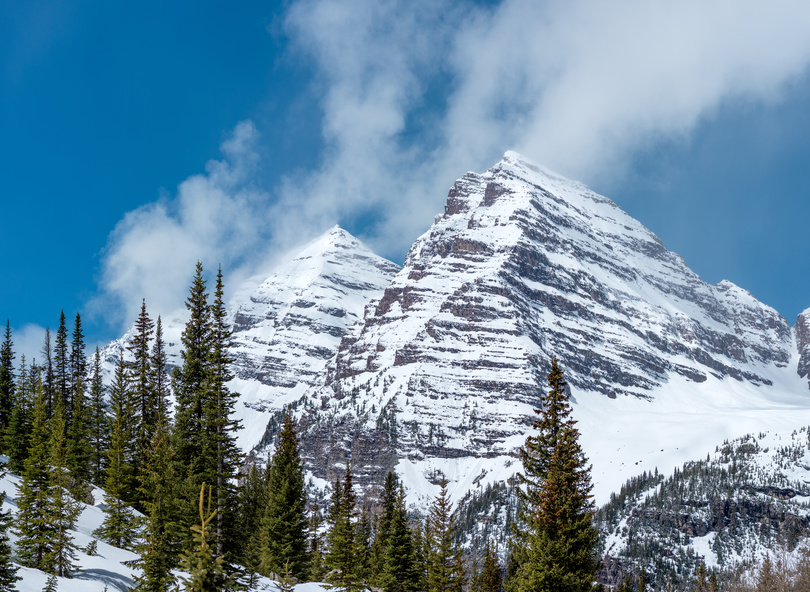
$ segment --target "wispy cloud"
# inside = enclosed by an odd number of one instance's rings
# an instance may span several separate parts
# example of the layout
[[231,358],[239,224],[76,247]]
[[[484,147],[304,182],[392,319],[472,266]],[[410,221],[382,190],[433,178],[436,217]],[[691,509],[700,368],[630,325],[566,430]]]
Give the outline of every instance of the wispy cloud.
[[546,166],[585,181],[621,174],[629,155],[662,139],[687,138],[698,125],[728,103],[778,101],[792,81],[805,74],[810,60],[810,4],[802,1],[692,0],[676,3],[576,0],[567,3],[505,0],[494,6],[438,0],[298,0],[290,3],[284,24],[291,54],[313,66],[313,87],[320,95],[322,143],[318,168],[284,178],[268,193],[250,185],[257,166],[256,131],[250,123],[241,123],[223,146],[224,160],[209,163],[206,174],[192,177],[180,184],[177,195],[129,213],[112,234],[104,258],[102,289],[123,304],[130,319],[142,296],[163,310],[180,304],[195,260],[250,270],[267,257],[267,251],[306,239],[334,224],[366,219],[365,236],[383,254],[399,256],[441,209],[448,186],[466,170],[481,170],[493,164],[506,149],[516,149]]

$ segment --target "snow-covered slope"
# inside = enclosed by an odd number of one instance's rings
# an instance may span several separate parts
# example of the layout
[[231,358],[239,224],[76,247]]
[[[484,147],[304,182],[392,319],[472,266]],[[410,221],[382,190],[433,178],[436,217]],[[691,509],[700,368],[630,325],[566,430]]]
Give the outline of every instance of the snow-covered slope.
[[777,431],[810,423],[808,386],[799,378],[793,331],[778,313],[732,283],[706,284],[657,238],[608,199],[532,164],[510,151],[499,164],[483,174],[468,173],[450,189],[444,214],[412,247],[403,266],[376,306],[368,307],[363,321],[346,333],[334,362],[329,364],[327,385],[308,392],[302,421],[307,430],[307,459],[316,475],[332,480],[340,463],[348,458],[371,480],[395,465],[413,494],[410,501],[424,503],[435,491],[435,471],[442,470],[454,483],[458,497],[474,486],[509,477],[516,469],[514,451],[524,442],[553,354],[567,371],[586,449],[593,462],[599,501],[643,467],[669,469],[716,446],[717,440],[751,431],[760,422]]

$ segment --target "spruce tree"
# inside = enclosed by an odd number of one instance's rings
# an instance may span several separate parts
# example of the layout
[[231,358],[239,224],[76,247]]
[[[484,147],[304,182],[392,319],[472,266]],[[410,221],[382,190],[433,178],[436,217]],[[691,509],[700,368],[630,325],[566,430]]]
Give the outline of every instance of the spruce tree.
[[103,383],[99,348],[96,347],[93,362],[90,387],[89,417],[90,474],[91,481],[98,486],[103,482],[110,439],[110,430],[107,405],[105,398],[105,388]]
[[[217,510],[215,534],[217,556],[224,553],[226,541],[234,539],[236,495],[234,483],[242,458],[241,452],[236,443],[235,435],[241,427],[240,422],[232,418],[238,394],[230,391],[228,384],[234,377],[230,369],[233,360],[230,351],[232,344],[232,332],[227,322],[222,271],[220,266],[217,276],[213,301],[210,311],[211,326],[210,347],[208,355],[209,381],[206,400],[203,407],[206,441],[203,452],[214,455],[212,482]],[[305,568],[291,557],[291,568],[295,574],[304,572]]]
[[526,489],[519,495],[522,505],[519,522],[512,540],[512,568],[508,584],[510,592],[541,592],[565,589],[573,592],[590,591],[594,585],[597,566],[596,551],[598,532],[592,524],[594,508],[591,496],[590,470],[579,442],[579,433],[572,418],[566,382],[557,361],[554,357],[549,375],[549,392],[544,396],[540,417],[532,425],[541,432],[536,436],[529,437],[521,453],[525,471],[519,476]]
[[[69,368],[68,335],[64,311],[60,312],[60,323],[58,328],[54,345],[54,367],[55,393],[58,399],[62,399],[63,409],[68,410],[72,409],[70,394],[70,373]],[[69,415],[66,419],[70,421]]]
[[9,460],[9,469],[16,474],[21,474],[24,468],[24,462],[28,455],[29,445],[32,426],[33,402],[33,390],[32,386],[35,378],[35,368],[31,366],[30,371],[26,366],[26,362],[24,354],[21,358],[21,363],[18,380],[15,390],[15,399],[8,429],[5,434],[5,448],[8,452]]
[[48,517],[52,524],[53,536],[50,542],[51,548],[45,559],[45,564],[51,567],[47,571],[61,577],[70,577],[72,571],[76,568],[75,561],[77,547],[70,532],[74,527],[83,505],[76,501],[70,492],[71,476],[67,466],[67,447],[66,426],[62,401],[58,400],[51,423],[50,454],[50,465],[52,486],[48,504]]
[[53,363],[53,355],[51,343],[50,330],[46,327],[45,332],[43,347],[41,351],[43,358],[42,371],[43,369],[42,384],[45,397],[45,403],[46,419],[50,419],[53,409],[53,405],[56,397],[56,393]]
[[169,388],[169,381],[166,370],[167,362],[167,356],[165,350],[165,345],[163,334],[161,317],[158,316],[155,328],[155,336],[150,359],[150,365],[151,369],[150,376],[150,390],[156,404],[155,412],[157,413],[156,423],[161,419],[168,421],[169,417],[168,398],[170,393]]
[[172,380],[176,401],[175,423],[173,433],[173,444],[179,473],[178,478],[184,483],[181,495],[184,499],[182,523],[188,538],[191,526],[195,523],[196,500],[202,483],[215,481],[216,477],[209,468],[212,461],[216,464],[216,459],[211,450],[203,450],[207,439],[204,412],[210,386],[211,317],[202,265],[198,261],[186,305],[190,315],[181,337],[181,354],[182,364],[173,371]]
[[239,488],[239,505],[238,520],[242,553],[238,559],[240,563],[246,570],[248,588],[252,588],[255,584],[257,574],[267,573],[263,566],[263,561],[266,536],[263,524],[265,513],[267,509],[268,489],[265,469],[258,465],[249,465]]
[[51,572],[51,565],[45,561],[52,549],[52,541],[54,537],[54,527],[49,517],[50,510],[49,505],[53,487],[50,472],[49,428],[46,416],[46,400],[41,378],[37,372],[33,383],[34,402],[29,454],[25,461],[21,480],[16,498],[18,510],[14,523],[14,532],[18,535],[17,552],[22,565]]
[[86,383],[87,377],[87,361],[85,351],[85,345],[81,317],[78,311],[74,321],[74,326],[71,343],[68,368],[69,372],[71,396],[75,396],[79,383]]
[[92,455],[91,438],[91,429],[88,403],[86,399],[83,378],[77,377],[73,390],[73,412],[67,440],[67,466],[70,471],[72,483],[71,489],[77,497],[91,477],[91,459]]
[[135,478],[132,462],[135,440],[132,425],[132,419],[134,406],[129,393],[126,375],[126,368],[122,352],[120,352],[111,393],[111,405],[113,415],[111,419],[112,429],[110,446],[107,457],[107,471],[104,490],[106,503],[104,521],[94,534],[118,548],[130,549],[136,536],[135,518],[129,505],[135,497]]
[[[423,588],[423,579],[415,547],[413,534],[408,525],[404,490],[400,488],[394,492],[392,499],[386,500],[390,505],[386,536],[386,542],[383,548],[383,561],[382,572],[379,579],[380,586],[384,592],[420,592]],[[391,482],[386,478],[387,487]],[[389,472],[389,477],[394,475]]]
[[4,341],[0,347],[0,443],[4,452],[8,452],[3,438],[8,430],[13,410],[15,390],[14,369],[14,357],[12,335],[9,321],[7,318]]
[[434,501],[429,514],[427,525],[427,583],[429,592],[461,592],[464,588],[465,574],[462,558],[462,550],[456,541],[457,527],[457,519],[450,500],[447,487],[448,483],[446,478],[442,477],[440,484],[441,489]]
[[385,568],[386,558],[386,551],[391,521],[397,504],[399,490],[396,477],[393,471],[389,471],[385,479],[382,493],[381,494],[381,509],[379,517],[377,521],[372,549],[372,562],[373,582],[379,583]]
[[349,463],[347,461],[343,484],[338,478],[335,483],[330,512],[331,527],[327,536],[328,548],[327,563],[329,568],[338,572],[333,582],[342,589],[351,591],[360,590],[360,583],[358,579],[357,532],[357,521],[356,498],[353,488],[353,479]]
[[325,560],[323,550],[323,542],[320,530],[322,519],[318,505],[315,499],[311,509],[309,521],[309,544],[310,566],[310,579],[314,581],[321,581],[325,571]]
[[176,521],[177,511],[177,485],[168,424],[159,414],[157,426],[145,458],[144,475],[139,491],[147,512],[143,543],[136,548],[141,557],[137,563],[144,575],[135,577],[136,585],[133,589],[138,592],[166,592],[174,582],[174,577],[171,571],[177,565],[177,557],[181,538]]
[[134,325],[134,334],[127,346],[132,358],[128,365],[132,395],[134,402],[136,445],[133,461],[134,468],[136,475],[140,473],[146,452],[154,432],[158,404],[151,387],[152,379],[152,371],[150,349],[150,344],[154,328],[154,324],[147,312],[145,300],[143,300],[140,314]]
[[281,430],[277,439],[275,452],[269,466],[267,482],[267,507],[262,525],[266,534],[264,563],[266,571],[280,574],[287,565],[296,579],[304,579],[308,572],[306,497],[304,473],[296,431],[292,413],[288,411],[284,417]]

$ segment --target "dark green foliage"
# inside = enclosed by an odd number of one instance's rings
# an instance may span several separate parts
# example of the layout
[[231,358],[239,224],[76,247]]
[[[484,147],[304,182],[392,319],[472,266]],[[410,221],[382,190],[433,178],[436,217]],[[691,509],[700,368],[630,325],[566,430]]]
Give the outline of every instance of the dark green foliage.
[[331,526],[327,536],[328,553],[327,558],[327,565],[329,569],[339,571],[333,579],[333,583],[345,590],[358,590],[361,586],[358,576],[357,529],[357,519],[356,498],[353,488],[353,479],[349,463],[347,461],[343,484],[339,478],[335,483],[330,510],[330,518]]
[[169,417],[168,403],[169,391],[169,382],[166,370],[167,357],[165,350],[165,345],[163,337],[162,322],[160,316],[158,316],[155,331],[155,336],[151,354],[150,363],[151,368],[150,377],[150,388],[151,394],[156,405],[154,411],[156,415],[155,419],[155,423],[161,419],[168,421]]
[[45,328],[45,333],[43,347],[41,352],[43,357],[42,370],[42,385],[45,396],[45,403],[46,419],[50,419],[52,412],[55,399],[55,384],[53,364],[53,359],[50,332],[49,328]]
[[126,368],[121,351],[116,368],[115,378],[111,391],[112,429],[110,446],[107,456],[107,472],[104,486],[106,497],[105,519],[94,534],[115,546],[127,549],[131,547],[136,535],[135,518],[129,504],[135,497],[135,479],[132,461],[135,444],[135,435],[133,431],[133,404],[130,398],[126,376]]
[[66,428],[63,408],[61,400],[57,402],[52,420],[50,444],[50,466],[52,486],[48,506],[48,516],[52,526],[51,550],[45,558],[46,570],[60,577],[69,577],[75,568],[75,560],[77,547],[69,531],[73,529],[83,505],[75,500],[69,489],[71,485],[71,476],[67,467],[67,445]]
[[288,412],[277,440],[276,449],[268,469],[267,486],[267,507],[262,526],[265,533],[264,566],[265,572],[281,573],[285,567],[289,567],[293,578],[302,579],[308,574],[309,560],[307,549],[307,530],[306,497],[303,464],[301,460],[298,439],[292,414]]
[[46,560],[52,549],[52,542],[54,535],[54,527],[50,518],[50,502],[53,486],[50,473],[49,429],[47,423],[45,394],[40,376],[36,373],[33,386],[34,404],[29,454],[25,462],[21,481],[16,498],[18,510],[14,525],[14,531],[19,537],[17,544],[17,553],[23,566],[51,571],[51,564]]
[[515,592],[568,590],[572,592],[592,590],[598,563],[596,557],[598,533],[592,522],[594,510],[591,496],[590,469],[578,441],[579,433],[572,418],[566,382],[554,357],[548,378],[549,392],[544,397],[539,419],[532,423],[539,433],[528,438],[521,452],[524,470],[519,479],[525,486],[525,491],[519,494],[523,505],[519,522],[514,529],[510,575],[508,589]]
[[9,458],[9,469],[16,474],[21,474],[24,468],[24,463],[28,455],[33,417],[33,385],[36,379],[36,372],[35,368],[26,369],[25,356],[22,356],[18,380],[15,392],[15,400],[8,429],[5,434],[5,448],[8,452]]
[[80,313],[77,312],[74,323],[69,357],[68,372],[70,380],[70,391],[74,397],[80,382],[86,382],[87,374],[87,362],[85,352],[85,346]]
[[441,489],[430,510],[426,528],[427,550],[427,584],[429,592],[460,592],[464,589],[465,577],[465,572],[462,560],[462,550],[456,541],[457,527],[457,522],[447,488],[448,482],[443,476],[440,482]]
[[90,450],[90,479],[95,484],[101,484],[104,478],[107,461],[107,452],[110,442],[110,429],[107,405],[105,398],[105,388],[103,384],[99,349],[96,347],[91,378],[89,408],[88,412],[89,418],[89,433],[88,442]]
[[[213,302],[210,310],[211,328],[210,349],[208,353],[208,368],[207,399],[203,406],[203,414],[206,439],[203,447],[205,456],[214,456],[208,472],[214,478],[209,482],[213,485],[217,511],[215,536],[217,556],[235,549],[225,549],[225,542],[234,540],[236,494],[234,480],[242,460],[241,452],[236,444],[235,435],[241,427],[240,422],[232,418],[238,394],[230,391],[228,384],[234,377],[229,368],[233,361],[230,352],[232,345],[232,332],[226,318],[222,272],[220,267],[217,276]],[[295,575],[306,570],[290,556],[292,570]]]
[[43,587],[43,592],[58,592],[58,581],[56,575],[51,575],[47,580],[44,589]]
[[70,490],[76,493],[82,489],[84,485],[91,477],[91,459],[92,455],[90,411],[86,397],[83,379],[77,378],[73,391],[73,408],[72,419],[69,429],[67,443],[67,466],[70,471],[73,484]]
[[239,563],[245,568],[247,578],[246,585],[250,588],[255,585],[257,574],[264,573],[263,560],[266,536],[262,524],[267,505],[268,490],[266,475],[266,471],[257,465],[250,465],[243,478],[239,493],[238,520],[240,537],[239,541],[242,552],[238,558]]
[[[61,400],[64,409],[68,410],[72,409],[70,394],[70,377],[68,343],[68,335],[64,311],[60,312],[60,323],[57,332],[54,345],[54,367],[55,393],[58,400]],[[55,407],[56,401],[53,402]]]
[[135,441],[135,448],[133,456],[133,468],[136,475],[140,474],[146,453],[156,426],[156,414],[158,405],[151,388],[152,376],[152,371],[149,346],[154,329],[154,324],[147,312],[145,300],[134,326],[134,333],[127,347],[133,359],[127,364],[130,382],[130,389],[133,402]]
[[325,560],[323,550],[323,542],[320,530],[322,520],[317,502],[316,500],[313,504],[309,520],[309,539],[310,571],[310,579],[313,581],[321,581],[325,572]]
[[174,582],[174,577],[171,571],[177,565],[177,557],[181,538],[175,518],[177,514],[177,484],[168,426],[165,419],[160,418],[149,447],[146,452],[143,476],[139,492],[147,513],[145,523],[144,541],[136,548],[141,557],[137,564],[143,570],[143,575],[135,577],[136,585],[133,589],[140,592],[166,592]]
[[381,496],[381,507],[375,530],[375,535],[372,550],[372,571],[374,575],[373,581],[378,583],[384,571],[386,562],[386,551],[391,522],[398,500],[398,496],[399,490],[396,477],[393,471],[389,471],[385,479],[383,489]]
[[216,514],[216,510],[211,511],[211,491],[209,487],[207,508],[205,504],[205,484],[202,484],[199,496],[199,513],[200,525],[195,524],[191,528],[193,535],[193,547],[182,554],[179,568],[189,574],[188,578],[180,576],[185,590],[189,592],[217,592],[232,587],[232,580],[225,570],[223,556],[216,556],[209,542],[210,536],[210,524]]
[[11,420],[12,412],[14,404],[15,386],[13,361],[14,357],[12,335],[9,322],[7,318],[4,340],[0,348],[0,443],[4,452],[8,451],[4,437],[8,430]]
[[[423,575],[416,549],[413,534],[408,525],[405,503],[404,489],[394,489],[393,497],[385,502],[390,504],[387,521],[386,543],[382,550],[383,564],[379,580],[381,588],[386,592],[416,592],[423,589]],[[387,478],[386,485],[386,490],[391,484]],[[393,481],[394,487],[397,482]]]

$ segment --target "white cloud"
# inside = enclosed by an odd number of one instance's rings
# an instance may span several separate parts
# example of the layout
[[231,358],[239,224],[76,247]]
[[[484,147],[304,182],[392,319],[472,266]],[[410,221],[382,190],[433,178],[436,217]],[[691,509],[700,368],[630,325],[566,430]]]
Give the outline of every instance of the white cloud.
[[167,311],[181,307],[195,260],[201,259],[211,270],[218,262],[244,276],[266,258],[267,252],[305,240],[337,223],[349,224],[359,218],[374,220],[365,237],[383,254],[399,256],[442,208],[447,189],[464,171],[488,168],[508,149],[516,149],[543,165],[588,182],[606,175],[620,175],[631,154],[662,139],[685,138],[704,120],[730,102],[777,102],[793,80],[805,75],[810,56],[810,3],[794,0],[765,3],[751,0],[687,0],[676,2],[572,0],[566,3],[506,0],[491,8],[445,0],[296,0],[289,5],[285,28],[294,55],[314,66],[313,88],[319,93],[323,144],[317,168],[281,180],[275,195],[260,191],[249,183],[257,168],[256,131],[251,123],[241,123],[223,146],[224,160],[209,163],[206,174],[190,177],[179,186],[177,194],[129,213],[112,233],[103,261],[101,308],[110,308],[110,298],[125,306],[124,322],[132,320],[143,296],[152,310]]
[[[15,366],[19,368],[23,355],[25,356],[26,366],[30,367],[33,362],[41,363],[44,361],[43,350],[45,335],[45,328],[35,324],[27,324],[18,329],[12,328],[12,333],[13,349],[15,353]],[[51,338],[53,344],[54,335]]]
[[226,269],[241,266],[262,242],[269,227],[267,209],[268,195],[256,189],[251,183],[258,161],[256,128],[249,121],[238,124],[230,137],[221,145],[224,160],[208,162],[205,174],[191,176],[179,185],[176,196],[167,197],[128,213],[112,232],[103,256],[101,280],[102,295],[92,303],[92,311],[107,315],[114,322],[125,324],[133,322],[144,297],[153,316],[166,314],[182,307],[197,260],[202,261],[209,277],[213,279],[217,265],[221,264]]

